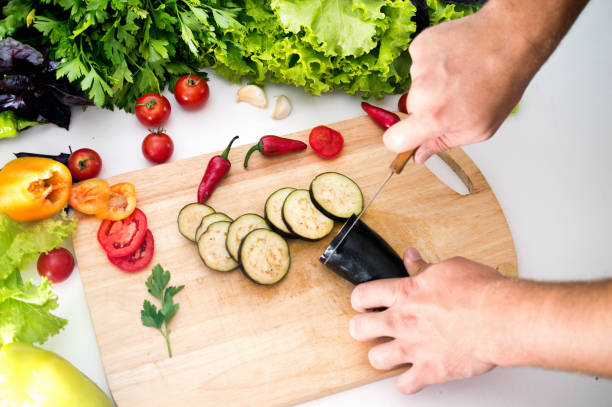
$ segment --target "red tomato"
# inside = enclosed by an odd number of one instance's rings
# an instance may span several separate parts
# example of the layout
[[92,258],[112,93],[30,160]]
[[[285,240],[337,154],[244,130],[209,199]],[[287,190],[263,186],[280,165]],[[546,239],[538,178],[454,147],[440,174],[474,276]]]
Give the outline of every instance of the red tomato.
[[178,103],[185,108],[190,109],[194,109],[202,107],[208,99],[209,95],[209,88],[206,81],[197,75],[191,74],[182,77],[178,80],[174,88],[174,94]]
[[87,148],[83,148],[75,151],[69,156],[68,165],[73,178],[77,180],[82,180],[94,178],[99,174],[102,165],[102,161],[98,153],[91,149]]
[[153,132],[147,135],[143,141],[142,148],[143,155],[150,161],[156,163],[163,163],[167,161],[173,153],[174,147],[172,139],[160,130],[159,132]]
[[152,233],[147,228],[145,238],[141,245],[131,254],[123,257],[113,257],[109,255],[108,256],[109,261],[121,270],[128,272],[136,272],[141,270],[148,266],[153,256],[154,250],[154,241]]
[[137,207],[132,214],[126,218],[118,221],[104,220],[100,225],[97,236],[99,242],[108,255],[112,257],[121,257],[130,255],[138,249],[144,241],[147,229],[147,219],[144,213],[140,210]]
[[311,130],[309,137],[309,144],[316,153],[322,157],[328,159],[336,157],[342,150],[344,141],[341,133],[326,126],[317,126]]
[[53,283],[60,283],[67,279],[71,274],[74,268],[74,260],[72,255],[66,248],[56,248],[47,253],[42,253],[37,262],[37,266],[38,274],[47,278]]
[[398,110],[403,113],[408,113],[406,103],[408,93],[404,93],[400,98],[398,101]]
[[156,127],[165,123],[168,119],[171,112],[171,107],[167,98],[162,95],[155,93],[149,93],[141,96],[137,101],[135,107],[135,113],[137,118],[144,126],[151,127]]

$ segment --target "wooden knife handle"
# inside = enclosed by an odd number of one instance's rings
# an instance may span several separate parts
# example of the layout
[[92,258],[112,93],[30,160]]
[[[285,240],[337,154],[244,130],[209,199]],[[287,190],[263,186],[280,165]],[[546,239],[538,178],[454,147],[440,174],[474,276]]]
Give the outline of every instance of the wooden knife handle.
[[395,174],[397,174],[401,173],[405,165],[409,159],[413,156],[416,149],[415,149],[400,153],[395,157],[395,158],[391,164],[390,167]]

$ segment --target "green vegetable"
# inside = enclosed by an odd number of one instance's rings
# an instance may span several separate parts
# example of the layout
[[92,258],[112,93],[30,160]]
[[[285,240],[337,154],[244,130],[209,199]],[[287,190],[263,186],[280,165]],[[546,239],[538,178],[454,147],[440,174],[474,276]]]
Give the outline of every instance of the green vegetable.
[[173,297],[185,287],[182,285],[177,287],[173,286],[166,287],[170,280],[170,271],[164,271],[161,265],[157,264],[153,269],[151,274],[145,283],[149,293],[161,301],[161,307],[159,311],[149,300],[144,300],[143,307],[141,311],[141,321],[144,326],[156,328],[162,335],[166,342],[169,357],[172,358],[172,353],[169,338],[169,332],[168,324],[179,308],[179,304],[173,304]]
[[14,341],[32,343],[44,343],[50,335],[57,334],[67,321],[50,313],[58,306],[56,295],[52,293],[50,281],[43,277],[40,285],[35,285],[32,281],[22,281],[21,271],[42,252],[47,252],[57,247],[75,231],[77,219],[68,219],[63,213],[36,222],[17,222],[0,212],[0,346]]
[[0,348],[0,405],[4,407],[65,407],[69,406],[90,407],[112,407],[113,403],[93,382],[67,361],[55,353],[27,344],[11,343]]
[[0,138],[8,138],[17,136],[18,132],[28,127],[36,125],[41,123],[34,121],[30,121],[19,118],[13,111],[8,110],[0,112]]
[[[79,85],[98,106],[117,107],[132,111],[136,100],[141,94],[160,91],[183,75],[208,66],[232,81],[242,81],[245,77],[259,85],[269,80],[301,86],[314,95],[338,89],[365,97],[381,98],[383,94],[403,92],[410,84],[409,70],[411,61],[407,49],[416,32],[416,8],[411,2],[404,0],[338,0],[327,2],[319,0],[164,0],[10,0],[2,11],[5,18],[0,21],[0,36],[23,33],[29,39],[49,46],[51,58],[61,61],[57,73],[58,77],[65,77]],[[442,0],[426,0],[431,24],[473,13],[478,7],[450,4]],[[33,21],[31,28],[26,28],[28,21]]]

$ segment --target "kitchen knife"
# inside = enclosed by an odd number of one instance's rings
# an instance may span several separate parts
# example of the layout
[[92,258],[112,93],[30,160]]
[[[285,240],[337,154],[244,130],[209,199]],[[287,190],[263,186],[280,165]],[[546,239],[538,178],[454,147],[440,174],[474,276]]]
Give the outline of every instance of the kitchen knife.
[[379,193],[394,174],[400,174],[408,160],[414,155],[415,149],[398,154],[391,164],[389,173],[367,204],[349,227],[347,231],[334,247],[332,247],[323,264],[326,264],[341,244],[346,238],[351,230],[372,203]]

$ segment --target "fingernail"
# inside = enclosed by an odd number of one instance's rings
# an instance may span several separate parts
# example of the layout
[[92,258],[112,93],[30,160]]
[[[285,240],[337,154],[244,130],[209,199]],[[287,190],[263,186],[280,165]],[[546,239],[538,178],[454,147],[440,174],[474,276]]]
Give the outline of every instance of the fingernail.
[[421,256],[417,249],[413,247],[412,247],[405,249],[404,255],[407,259],[413,262],[416,261],[422,260]]
[[419,163],[423,163],[431,156],[431,152],[426,148],[424,147],[420,147],[415,154],[415,162]]

